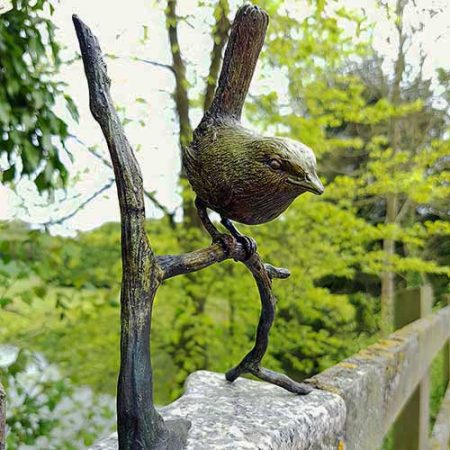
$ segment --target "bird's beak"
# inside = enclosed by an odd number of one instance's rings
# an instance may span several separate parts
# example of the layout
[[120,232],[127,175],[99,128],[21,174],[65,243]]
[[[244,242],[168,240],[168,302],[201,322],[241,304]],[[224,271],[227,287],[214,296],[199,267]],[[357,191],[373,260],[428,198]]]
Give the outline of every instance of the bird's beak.
[[318,176],[315,173],[312,175],[306,180],[309,186],[311,192],[317,195],[322,195],[324,192],[324,187]]
[[321,195],[324,191],[324,187],[322,183],[318,177],[314,172],[313,174],[309,175],[304,179],[300,180],[290,177],[287,179],[292,183],[300,186],[307,191],[311,192],[317,195]]

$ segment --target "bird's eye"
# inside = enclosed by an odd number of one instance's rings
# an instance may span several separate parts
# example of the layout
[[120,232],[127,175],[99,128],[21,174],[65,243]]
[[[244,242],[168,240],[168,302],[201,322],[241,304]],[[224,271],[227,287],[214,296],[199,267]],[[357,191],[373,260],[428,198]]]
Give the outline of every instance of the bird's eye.
[[281,165],[280,161],[276,160],[277,159],[272,159],[269,164],[270,166],[273,170],[277,170],[281,169]]

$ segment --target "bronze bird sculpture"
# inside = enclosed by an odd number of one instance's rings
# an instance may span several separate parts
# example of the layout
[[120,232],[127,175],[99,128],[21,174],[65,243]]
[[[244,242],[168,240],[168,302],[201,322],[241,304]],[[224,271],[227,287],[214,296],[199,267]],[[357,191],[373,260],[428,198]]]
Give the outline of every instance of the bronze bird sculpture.
[[196,130],[192,144],[183,151],[183,163],[188,180],[197,195],[196,204],[202,222],[214,241],[220,242],[223,235],[214,227],[207,214],[207,207],[221,215],[222,223],[236,239],[242,242],[249,257],[256,249],[255,243],[251,238],[241,235],[231,221],[252,225],[265,223],[274,219],[287,209],[297,196],[309,191],[320,196],[325,190],[316,172],[316,159],[312,150],[302,143],[286,138],[261,136],[247,129],[231,117],[222,117],[207,121]]

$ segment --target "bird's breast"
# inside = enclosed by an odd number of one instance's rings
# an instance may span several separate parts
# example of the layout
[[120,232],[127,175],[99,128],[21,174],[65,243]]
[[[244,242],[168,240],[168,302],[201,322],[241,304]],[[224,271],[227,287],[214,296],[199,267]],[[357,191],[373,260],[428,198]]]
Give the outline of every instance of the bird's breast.
[[216,211],[232,220],[245,224],[251,225],[262,224],[273,220],[286,210],[296,197],[293,193],[270,188],[249,190],[239,190],[236,185],[231,200],[225,208],[221,208],[221,205],[210,206]]

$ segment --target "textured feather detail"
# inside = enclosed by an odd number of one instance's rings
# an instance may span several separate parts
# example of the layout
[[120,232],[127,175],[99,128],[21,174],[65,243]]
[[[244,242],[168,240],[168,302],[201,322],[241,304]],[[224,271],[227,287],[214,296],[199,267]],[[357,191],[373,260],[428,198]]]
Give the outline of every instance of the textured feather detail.
[[[287,183],[286,177],[292,172],[296,176],[302,173],[303,166],[307,165],[307,159],[312,153],[307,147],[289,140],[281,138],[260,136],[245,128],[237,122],[229,118],[225,120],[216,120],[206,126],[195,136],[193,144],[183,151],[183,162],[187,176],[194,190],[207,206],[223,216],[242,223],[251,224],[263,223],[272,220],[284,211],[298,195],[305,191],[300,187]],[[271,158],[277,158],[284,163],[285,172],[270,170],[269,164]]]

